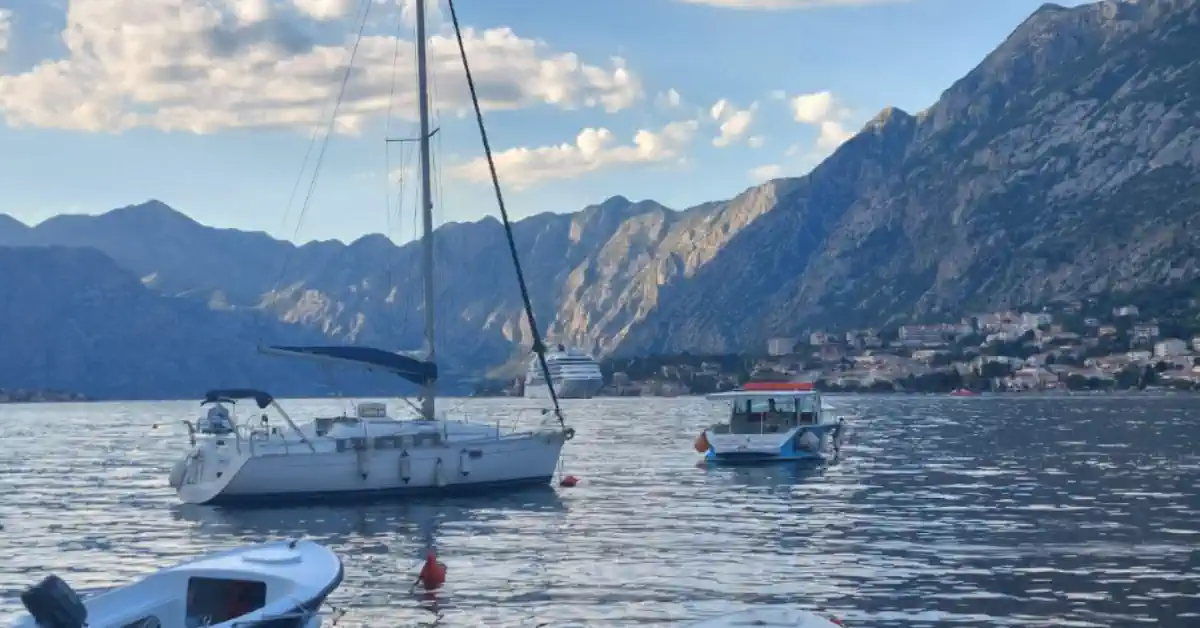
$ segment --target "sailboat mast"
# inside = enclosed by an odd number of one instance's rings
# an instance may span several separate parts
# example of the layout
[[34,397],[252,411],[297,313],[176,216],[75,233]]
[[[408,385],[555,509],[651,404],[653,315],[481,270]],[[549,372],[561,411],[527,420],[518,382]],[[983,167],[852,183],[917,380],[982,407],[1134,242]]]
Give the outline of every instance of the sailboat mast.
[[[426,0],[416,0],[415,17],[416,21],[420,140],[421,200],[423,231],[422,239],[423,255],[423,285],[426,345],[428,349],[427,361],[435,363],[434,274],[434,254],[430,156],[429,92],[427,71]],[[434,381],[426,381],[422,395],[422,416],[428,420],[434,419],[436,388]]]

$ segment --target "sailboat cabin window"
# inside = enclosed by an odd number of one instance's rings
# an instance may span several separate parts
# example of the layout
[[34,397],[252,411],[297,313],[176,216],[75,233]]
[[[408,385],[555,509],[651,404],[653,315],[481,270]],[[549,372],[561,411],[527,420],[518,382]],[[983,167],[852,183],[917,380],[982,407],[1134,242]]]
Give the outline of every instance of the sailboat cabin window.
[[267,595],[266,583],[258,581],[200,577],[191,577],[188,581],[186,614],[189,619],[206,619],[212,625],[224,623],[260,609],[266,605]]

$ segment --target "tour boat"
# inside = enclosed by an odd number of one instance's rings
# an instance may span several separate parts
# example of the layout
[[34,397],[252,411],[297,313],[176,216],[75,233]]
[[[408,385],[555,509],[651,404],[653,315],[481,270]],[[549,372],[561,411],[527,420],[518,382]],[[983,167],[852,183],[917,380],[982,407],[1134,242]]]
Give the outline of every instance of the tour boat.
[[741,389],[707,395],[708,399],[732,403],[729,421],[711,426],[699,435],[695,443],[696,451],[704,454],[707,460],[720,463],[735,463],[795,460],[822,460],[837,455],[848,432],[845,416],[837,415],[833,407],[824,402],[811,382],[748,382]]
[[341,560],[332,550],[311,541],[285,540],[222,551],[155,572],[136,582],[83,599],[59,577],[50,575],[20,595],[28,614],[17,619],[12,628],[318,628],[321,624],[320,607],[342,581],[344,574]]

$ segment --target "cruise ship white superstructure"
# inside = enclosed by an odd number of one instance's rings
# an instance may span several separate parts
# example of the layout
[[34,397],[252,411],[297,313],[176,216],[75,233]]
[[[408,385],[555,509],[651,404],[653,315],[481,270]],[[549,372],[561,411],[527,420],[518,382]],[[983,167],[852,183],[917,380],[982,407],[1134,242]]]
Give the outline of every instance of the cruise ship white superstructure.
[[[589,354],[581,350],[557,345],[553,350],[547,351],[545,357],[558,398],[577,399],[587,399],[592,397],[603,387],[603,378],[599,363]],[[548,397],[549,393],[535,353],[529,360],[524,385],[524,397],[529,398],[541,398]]]

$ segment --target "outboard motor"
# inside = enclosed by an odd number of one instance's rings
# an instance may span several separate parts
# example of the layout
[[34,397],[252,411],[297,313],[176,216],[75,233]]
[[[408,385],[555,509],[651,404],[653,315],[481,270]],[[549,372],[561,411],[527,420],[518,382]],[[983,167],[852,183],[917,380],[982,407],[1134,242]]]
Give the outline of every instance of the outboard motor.
[[54,575],[49,575],[38,584],[21,593],[20,598],[27,611],[40,628],[86,628],[87,608],[77,594],[66,582]]

